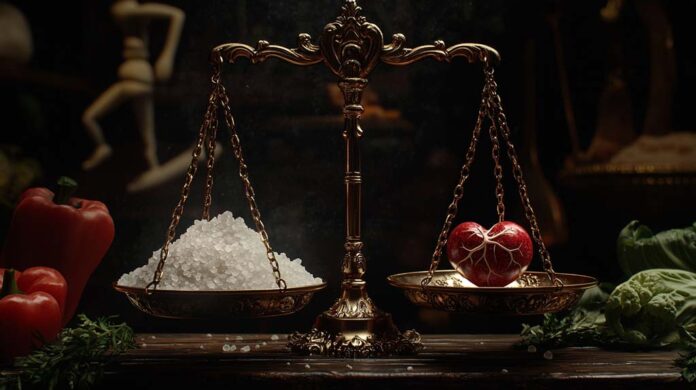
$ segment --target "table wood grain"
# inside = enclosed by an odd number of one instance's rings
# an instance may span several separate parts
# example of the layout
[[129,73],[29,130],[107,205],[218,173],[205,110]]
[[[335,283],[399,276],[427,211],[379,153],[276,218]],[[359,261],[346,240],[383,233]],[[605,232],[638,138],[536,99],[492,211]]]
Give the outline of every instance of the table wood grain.
[[[419,355],[378,359],[338,359],[319,356],[296,356],[286,350],[287,335],[255,334],[137,334],[138,348],[128,352],[107,368],[103,384],[116,388],[235,388],[239,385],[272,386],[278,389],[313,388],[378,388],[385,389],[428,388],[433,389],[466,387],[491,388],[566,389],[571,388],[641,388],[658,389],[687,388],[680,378],[679,369],[672,364],[678,353],[671,351],[631,352],[610,351],[594,348],[566,348],[552,351],[552,356],[541,351],[531,352],[514,348],[519,339],[514,335],[423,335],[424,350]],[[225,344],[235,351],[222,351]]]

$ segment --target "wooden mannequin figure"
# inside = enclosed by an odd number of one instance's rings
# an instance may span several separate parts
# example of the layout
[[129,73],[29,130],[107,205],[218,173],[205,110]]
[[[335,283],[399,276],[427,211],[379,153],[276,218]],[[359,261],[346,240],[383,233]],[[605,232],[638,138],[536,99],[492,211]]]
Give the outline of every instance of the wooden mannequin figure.
[[[122,104],[131,101],[144,146],[144,155],[149,171],[156,171],[159,167],[155,130],[153,95],[154,82],[168,80],[172,74],[174,59],[185,19],[185,14],[179,9],[165,4],[151,3],[140,4],[137,0],[116,0],[111,9],[112,15],[123,31],[124,37],[123,62],[118,69],[118,81],[101,94],[85,111],[82,119],[88,133],[97,146],[91,156],[82,163],[83,169],[91,170],[109,158],[113,151],[106,141],[98,119]],[[169,19],[169,28],[163,48],[153,67],[149,61],[148,44],[148,34],[149,22],[155,19]]]

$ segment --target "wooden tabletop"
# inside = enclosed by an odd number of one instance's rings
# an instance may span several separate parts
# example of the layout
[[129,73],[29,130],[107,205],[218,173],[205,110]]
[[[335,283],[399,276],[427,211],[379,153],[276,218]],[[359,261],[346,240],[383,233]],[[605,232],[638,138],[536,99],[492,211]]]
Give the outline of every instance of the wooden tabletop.
[[229,388],[233,385],[259,385],[263,388],[272,385],[277,388],[395,388],[399,389],[425,387],[436,389],[474,385],[478,388],[575,388],[591,386],[595,388],[649,388],[653,389],[686,388],[680,380],[679,369],[672,364],[678,352],[621,352],[587,348],[568,348],[549,352],[514,349],[514,344],[520,339],[513,335],[423,335],[424,350],[419,355],[381,359],[338,359],[315,356],[304,357],[290,354],[285,347],[287,335],[255,334],[137,334],[139,348],[122,355],[105,373],[104,384],[110,387],[127,388],[161,388],[186,386],[190,388]]

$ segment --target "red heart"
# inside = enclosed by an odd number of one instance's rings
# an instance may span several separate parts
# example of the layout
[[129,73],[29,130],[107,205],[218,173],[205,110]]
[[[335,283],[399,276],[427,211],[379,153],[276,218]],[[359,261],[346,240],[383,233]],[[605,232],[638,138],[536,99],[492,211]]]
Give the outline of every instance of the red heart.
[[459,225],[451,232],[447,244],[447,254],[451,264],[459,273],[477,286],[487,286],[494,287],[505,286],[516,280],[527,268],[532,259],[533,251],[532,241],[526,231],[514,222],[504,221],[496,224],[488,231],[475,222],[465,222]]

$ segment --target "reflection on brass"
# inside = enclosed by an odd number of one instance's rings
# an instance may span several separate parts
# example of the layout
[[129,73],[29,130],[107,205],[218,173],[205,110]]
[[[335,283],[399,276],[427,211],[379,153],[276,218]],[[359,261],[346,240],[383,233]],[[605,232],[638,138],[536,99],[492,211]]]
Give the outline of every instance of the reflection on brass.
[[556,277],[561,281],[562,287],[554,286],[544,272],[526,272],[518,281],[519,287],[475,287],[465,286],[461,281],[461,276],[454,270],[436,271],[430,285],[423,287],[420,282],[428,275],[427,271],[405,273],[389,276],[388,280],[391,285],[401,289],[410,301],[419,306],[453,312],[512,315],[529,315],[555,312],[570,308],[578,302],[585,290],[597,285],[597,281],[593,277],[572,274],[556,273]]
[[152,294],[146,293],[145,289],[113,285],[116,290],[125,294],[133,305],[145,313],[158,317],[181,319],[225,319],[232,320],[242,318],[258,318],[279,316],[291,314],[300,310],[308,304],[315,292],[325,288],[326,282],[318,285],[295,288],[287,288],[283,293],[279,290],[201,291],[159,290]]

